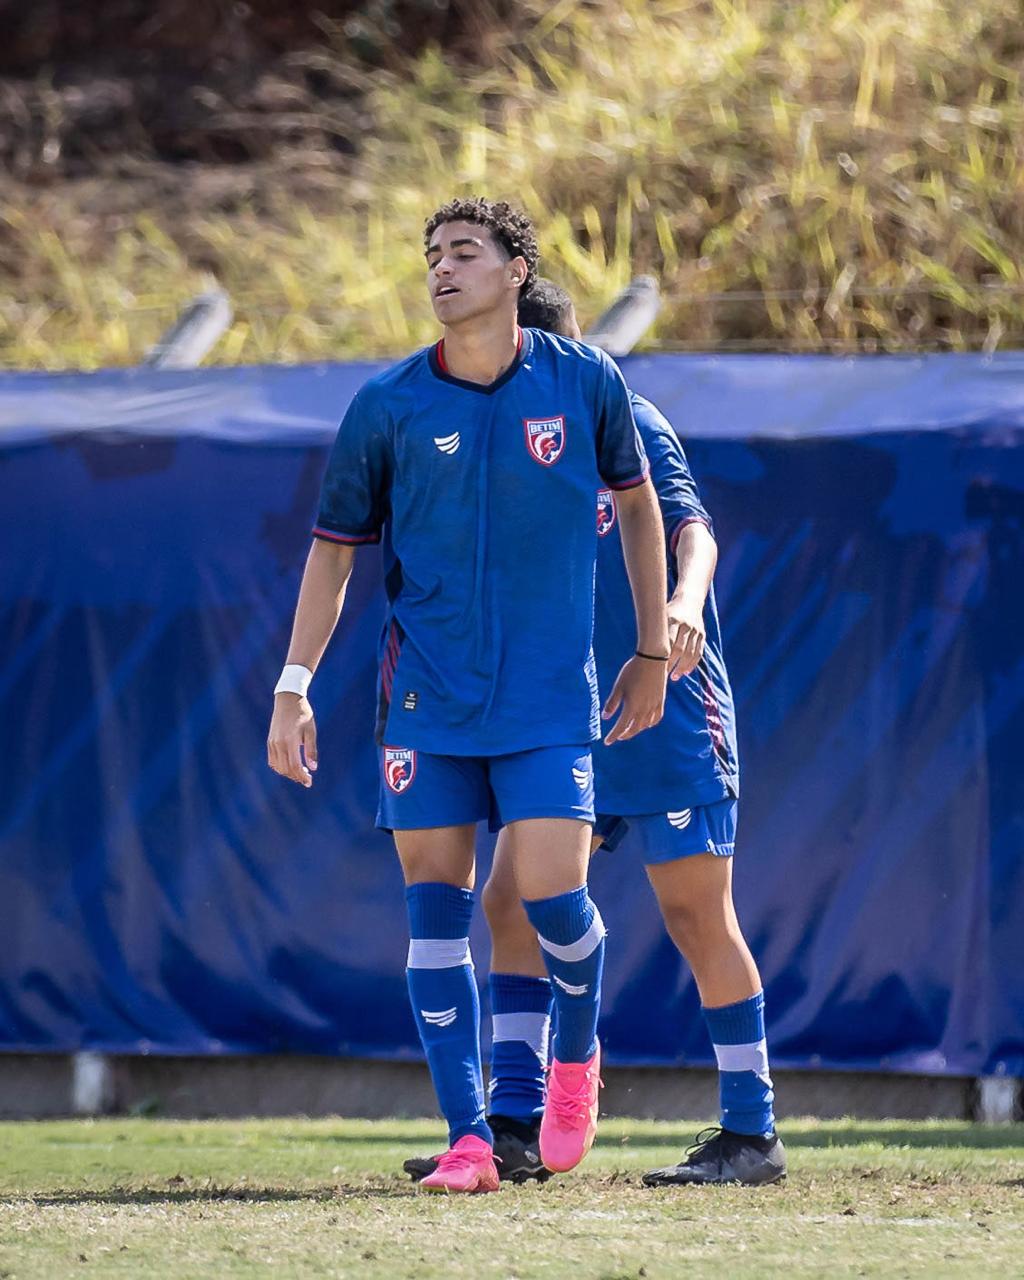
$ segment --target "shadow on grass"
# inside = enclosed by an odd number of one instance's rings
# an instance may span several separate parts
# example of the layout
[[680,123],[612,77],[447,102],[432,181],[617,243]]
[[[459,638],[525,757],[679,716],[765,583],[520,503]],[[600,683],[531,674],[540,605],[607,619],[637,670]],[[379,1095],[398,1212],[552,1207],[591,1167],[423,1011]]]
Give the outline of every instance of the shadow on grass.
[[354,1200],[409,1199],[417,1194],[415,1188],[410,1184],[401,1187],[373,1185],[359,1187],[324,1185],[303,1189],[258,1187],[143,1188],[139,1189],[113,1188],[103,1191],[78,1190],[56,1191],[50,1194],[0,1197],[0,1206],[31,1203],[38,1207],[96,1204],[101,1205],[142,1205],[234,1202],[245,1203],[292,1202],[319,1202],[330,1204]]
[[[929,1128],[869,1127],[862,1122],[825,1124],[809,1132],[789,1131],[784,1120],[779,1122],[779,1133],[788,1149],[848,1148],[872,1145],[894,1148],[995,1149],[1018,1148],[1024,1159],[1024,1127],[1007,1128],[935,1126]],[[681,1150],[693,1144],[699,1126],[695,1125],[674,1132],[651,1135],[640,1133],[624,1142],[610,1137],[599,1145],[607,1152],[620,1145],[625,1148],[667,1148]]]
[[408,1146],[444,1150],[446,1135],[444,1121],[438,1119],[434,1136],[421,1133],[399,1133],[390,1135],[371,1133],[354,1135],[349,1133],[283,1134],[276,1132],[266,1137],[267,1145],[282,1143],[300,1143],[306,1145],[332,1144],[358,1147],[379,1145],[390,1146]]
[[[1024,1126],[1004,1127],[949,1125],[934,1125],[927,1127],[876,1127],[862,1121],[823,1123],[811,1131],[791,1131],[783,1119],[778,1126],[786,1147],[794,1148],[854,1147],[877,1144],[888,1147],[997,1149],[1019,1147],[1024,1158]],[[421,1133],[362,1134],[274,1134],[269,1143],[365,1147],[378,1145],[409,1148],[412,1155],[426,1153],[428,1148],[442,1150],[444,1146],[443,1122],[439,1121],[436,1142]],[[625,1127],[626,1135],[607,1136],[599,1145],[608,1153],[616,1147],[682,1150],[693,1144],[697,1132],[709,1126],[698,1123],[682,1124],[674,1130],[652,1134],[644,1132],[630,1133],[629,1120],[607,1116],[618,1127]]]
[[890,1147],[995,1149],[1017,1147],[1024,1156],[1024,1130],[1017,1128],[997,1128],[978,1125],[965,1126],[899,1127],[872,1128],[863,1123],[824,1125],[812,1131],[787,1134],[784,1120],[780,1125],[780,1131],[787,1146],[798,1148],[814,1148],[843,1147],[877,1144]]

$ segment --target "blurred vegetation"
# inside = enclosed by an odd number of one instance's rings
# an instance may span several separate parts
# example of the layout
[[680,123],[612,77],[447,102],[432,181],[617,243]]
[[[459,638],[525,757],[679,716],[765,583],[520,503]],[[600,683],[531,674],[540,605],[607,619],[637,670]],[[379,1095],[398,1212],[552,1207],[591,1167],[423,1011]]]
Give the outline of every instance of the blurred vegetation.
[[[144,74],[8,75],[0,85],[0,113],[23,124],[0,129],[0,155],[11,177],[0,205],[0,362],[10,367],[93,367],[138,361],[187,298],[217,279],[234,300],[236,321],[212,357],[221,363],[394,355],[429,340],[436,330],[423,287],[421,225],[431,208],[454,193],[478,192],[519,201],[538,222],[545,270],[573,291],[584,318],[594,317],[632,275],[648,271],[660,279],[667,301],[649,345],[674,349],[845,351],[965,350],[1024,345],[1024,26],[1018,1],[853,0],[528,0],[513,6],[376,2],[325,10],[249,58],[245,76],[224,52],[166,92],[150,58]],[[133,95],[149,84],[148,117]]]

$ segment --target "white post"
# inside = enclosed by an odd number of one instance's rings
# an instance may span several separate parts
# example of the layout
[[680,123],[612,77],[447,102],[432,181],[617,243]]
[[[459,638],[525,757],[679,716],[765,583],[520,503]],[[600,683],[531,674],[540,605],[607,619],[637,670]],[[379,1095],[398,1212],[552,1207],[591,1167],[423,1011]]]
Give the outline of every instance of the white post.
[[978,1080],[978,1119],[983,1124],[1000,1124],[1014,1121],[1019,1118],[1018,1101],[1020,1097],[1021,1082],[1018,1078],[1007,1075],[982,1076]]
[[113,1101],[113,1082],[109,1059],[105,1054],[83,1050],[72,1056],[72,1110],[79,1115],[100,1115],[109,1109]]
[[213,289],[193,298],[182,311],[172,326],[149,352],[142,363],[147,367],[167,369],[188,369],[197,367],[231,324],[233,314],[229,298],[223,290]]
[[613,357],[622,357],[629,353],[654,321],[661,307],[661,300],[657,279],[649,276],[641,276],[634,279],[627,288],[620,293],[605,312],[597,319],[591,329],[584,337],[585,341],[604,350]]

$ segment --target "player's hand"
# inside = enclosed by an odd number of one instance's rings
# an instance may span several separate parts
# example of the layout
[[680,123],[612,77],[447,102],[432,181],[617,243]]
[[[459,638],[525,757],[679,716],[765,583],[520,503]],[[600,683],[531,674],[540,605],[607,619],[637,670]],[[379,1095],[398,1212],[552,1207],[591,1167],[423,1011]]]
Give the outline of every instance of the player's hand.
[[669,678],[676,681],[693,671],[699,663],[704,651],[706,632],[703,617],[703,602],[673,599],[668,605],[668,630],[670,649],[670,657],[667,665]]
[[274,709],[267,744],[268,763],[274,771],[308,788],[312,786],[313,776],[318,764],[316,727],[313,710],[307,698],[293,693],[280,693],[275,696]]
[[603,710],[603,719],[610,719],[619,710],[619,716],[604,740],[606,745],[628,739],[658,723],[663,716],[666,681],[666,662],[637,657],[632,657],[621,669]]

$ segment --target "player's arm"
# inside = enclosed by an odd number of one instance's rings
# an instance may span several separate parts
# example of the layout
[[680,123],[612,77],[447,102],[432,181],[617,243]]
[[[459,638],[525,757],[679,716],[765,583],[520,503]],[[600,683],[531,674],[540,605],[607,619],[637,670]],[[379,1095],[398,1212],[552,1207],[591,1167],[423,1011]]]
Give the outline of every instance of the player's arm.
[[716,568],[718,555],[717,544],[708,526],[701,520],[694,518],[681,525],[676,534],[675,553],[678,581],[668,606],[668,623],[671,652],[668,667],[669,677],[675,681],[694,670],[703,655],[705,640],[704,608]]
[[[354,560],[354,546],[330,542],[318,538],[314,540],[307,559],[299,594],[286,663],[315,672],[339,619]],[[273,714],[267,742],[268,763],[273,770],[307,787],[312,786],[312,773],[317,769],[317,743],[314,713],[307,697],[297,692],[282,691],[275,693]]]
[[624,553],[637,619],[638,653],[623,666],[602,711],[606,720],[619,713],[604,741],[609,744],[632,737],[659,722],[663,714],[669,648],[665,602],[667,591],[664,531],[656,493],[651,483],[648,459],[633,414],[628,392],[616,365],[602,353],[599,383],[597,449],[598,470],[604,482],[615,491]]
[[373,391],[364,388],[354,398],[339,428],[324,477],[314,540],[303,574],[285,669],[275,691],[275,703],[267,744],[268,763],[277,773],[310,788],[318,761],[315,719],[307,694],[309,683],[339,620],[357,546],[379,542],[387,512],[392,462],[387,436],[387,416]]
[[668,626],[671,651],[668,666],[669,677],[676,681],[694,669],[702,657],[706,638],[704,609],[717,563],[717,549],[712,522],[690,469],[683,445],[669,422],[653,404],[639,396],[634,403],[635,418],[650,464],[651,476],[657,495],[669,553],[675,563],[677,585],[668,603]]
[[632,592],[637,623],[637,654],[621,670],[604,708],[604,718],[610,718],[621,708],[619,717],[605,738],[607,744],[628,739],[658,723],[663,716],[666,678],[666,658],[669,653],[668,628],[664,601],[667,593],[664,534],[656,493],[649,479],[641,484],[618,492],[616,496],[624,556]]

